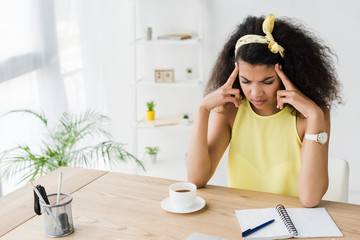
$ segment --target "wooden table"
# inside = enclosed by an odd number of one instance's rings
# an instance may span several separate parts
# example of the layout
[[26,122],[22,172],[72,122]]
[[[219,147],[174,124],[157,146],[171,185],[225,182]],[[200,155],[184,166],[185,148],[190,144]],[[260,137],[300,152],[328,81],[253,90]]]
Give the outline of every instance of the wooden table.
[[[187,214],[177,214],[167,212],[160,207],[161,201],[168,196],[168,186],[176,181],[172,180],[110,172],[75,168],[61,168],[35,181],[39,184],[44,185],[49,193],[55,193],[59,172],[63,172],[63,192],[73,194],[72,208],[75,232],[63,239],[182,239],[186,239],[192,232],[199,232],[228,239],[240,239],[242,231],[235,215],[235,210],[242,209],[275,207],[279,202],[289,208],[302,207],[299,198],[216,186],[209,186],[198,190],[198,195],[206,200],[206,206],[198,212]],[[0,199],[0,235],[2,239],[46,239],[43,227],[42,217],[36,215],[33,211],[32,193],[30,185],[26,186]],[[326,201],[322,201],[319,207],[325,207],[344,235],[344,239],[360,239],[360,205],[349,204]]]

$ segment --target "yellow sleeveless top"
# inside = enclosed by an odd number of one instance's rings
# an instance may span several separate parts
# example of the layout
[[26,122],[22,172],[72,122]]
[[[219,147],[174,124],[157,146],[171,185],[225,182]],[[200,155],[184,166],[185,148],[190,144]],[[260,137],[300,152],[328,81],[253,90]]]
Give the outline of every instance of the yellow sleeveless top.
[[233,126],[228,159],[228,183],[229,187],[290,195],[294,196],[298,196],[297,187],[297,180],[300,167],[300,159],[301,141],[298,135],[296,125],[296,116],[291,115],[291,109],[286,107],[274,115],[268,116],[260,116],[253,111],[248,100],[244,100],[242,105],[239,108]]

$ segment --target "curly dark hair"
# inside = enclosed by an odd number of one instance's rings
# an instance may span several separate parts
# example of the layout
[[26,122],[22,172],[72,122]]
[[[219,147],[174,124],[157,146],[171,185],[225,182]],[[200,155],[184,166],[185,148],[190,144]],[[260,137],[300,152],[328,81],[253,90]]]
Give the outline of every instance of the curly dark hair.
[[[262,30],[262,25],[265,17],[248,16],[236,29],[225,44],[223,49],[220,53],[213,69],[205,91],[205,95],[221,87],[227,80],[234,68],[234,62],[241,60],[253,65],[274,65],[278,63],[282,65],[282,69],[295,86],[304,94],[319,106],[330,108],[335,102],[342,103],[340,92],[340,86],[333,62],[334,52],[312,33],[306,30],[304,26],[299,23],[295,23],[293,19],[285,18],[281,18],[275,19],[274,29],[272,34],[276,42],[285,49],[285,55],[283,59],[279,53],[275,54],[270,51],[267,44],[254,43],[241,46],[238,50],[235,57],[235,45],[238,39],[243,36],[248,34],[265,35]],[[233,88],[237,88],[241,90],[239,81],[235,81]]]

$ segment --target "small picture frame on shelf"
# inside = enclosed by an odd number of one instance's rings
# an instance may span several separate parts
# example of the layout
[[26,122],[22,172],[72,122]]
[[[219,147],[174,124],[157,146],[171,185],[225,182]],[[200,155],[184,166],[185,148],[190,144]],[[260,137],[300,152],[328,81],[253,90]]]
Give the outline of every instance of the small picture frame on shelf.
[[174,81],[174,69],[155,69],[155,82],[158,83],[173,83]]

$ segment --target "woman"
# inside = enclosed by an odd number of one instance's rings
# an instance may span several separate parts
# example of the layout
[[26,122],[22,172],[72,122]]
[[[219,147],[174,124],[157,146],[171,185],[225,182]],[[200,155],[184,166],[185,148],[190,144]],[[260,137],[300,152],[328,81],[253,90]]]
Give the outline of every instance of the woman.
[[[332,62],[332,52],[301,25],[296,25],[287,19],[276,20],[272,14],[266,18],[249,16],[237,28],[225,45],[216,62],[206,90],[206,94],[199,104],[187,158],[188,180],[200,187],[204,186],[213,175],[224,152],[230,143],[228,166],[228,183],[230,187],[298,196],[305,207],[317,206],[328,188],[328,139],[330,132],[330,105],[336,100],[340,103],[339,86]],[[211,122],[208,121],[212,109]]]

